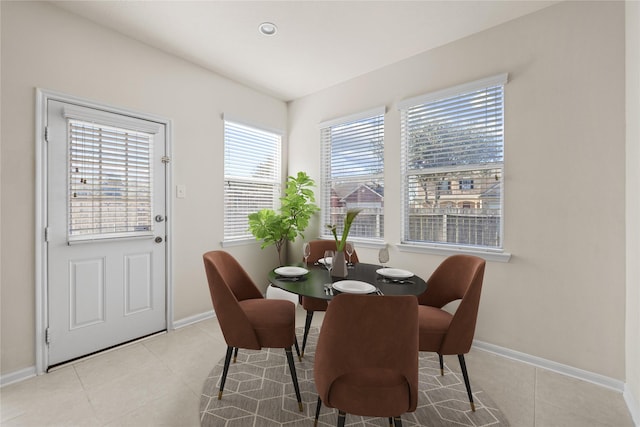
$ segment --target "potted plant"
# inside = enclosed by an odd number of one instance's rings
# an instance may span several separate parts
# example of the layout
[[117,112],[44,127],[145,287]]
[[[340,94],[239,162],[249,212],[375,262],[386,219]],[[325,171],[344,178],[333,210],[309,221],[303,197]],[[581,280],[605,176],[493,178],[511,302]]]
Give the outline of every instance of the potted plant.
[[311,189],[316,183],[304,172],[298,172],[296,176],[289,176],[286,183],[285,194],[281,199],[280,214],[271,209],[263,209],[248,216],[250,232],[258,239],[263,241],[261,248],[263,249],[268,246],[275,245],[280,265],[284,265],[282,249],[287,241],[294,241],[299,234],[304,238],[303,231],[308,227],[311,216],[320,209],[315,205],[315,196]]
[[363,209],[348,209],[345,217],[343,230],[340,239],[338,239],[337,231],[337,227],[335,224],[331,225],[327,225],[334,237],[336,244],[336,255],[333,261],[332,275],[340,277],[346,277],[348,273],[347,268],[344,251],[350,229],[353,222],[356,217],[361,211]]

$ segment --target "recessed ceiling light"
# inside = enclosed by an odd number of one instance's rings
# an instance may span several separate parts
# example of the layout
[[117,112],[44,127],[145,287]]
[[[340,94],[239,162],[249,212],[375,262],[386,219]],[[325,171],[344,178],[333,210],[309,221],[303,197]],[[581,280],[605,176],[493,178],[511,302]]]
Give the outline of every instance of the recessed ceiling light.
[[277,32],[277,27],[275,24],[268,22],[264,22],[259,25],[259,32],[264,35],[268,36],[272,36],[276,34]]

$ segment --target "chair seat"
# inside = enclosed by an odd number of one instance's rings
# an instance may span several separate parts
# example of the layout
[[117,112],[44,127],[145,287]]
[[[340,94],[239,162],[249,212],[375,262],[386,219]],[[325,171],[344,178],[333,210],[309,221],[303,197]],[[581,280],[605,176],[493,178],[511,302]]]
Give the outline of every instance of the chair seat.
[[239,304],[253,326],[259,342],[262,347],[273,348],[287,348],[293,346],[295,339],[295,306],[291,301],[272,299],[247,299],[249,300],[240,301]]
[[325,300],[317,298],[301,296],[301,304],[303,308],[307,311],[326,311],[328,307],[328,302]]
[[402,414],[416,409],[408,407],[411,400],[410,387],[405,377],[395,370],[376,368],[370,368],[351,371],[337,378],[331,386],[328,401],[324,404],[355,415],[387,417],[391,414]]
[[429,306],[419,305],[418,310],[419,338],[419,351],[439,351],[442,341],[447,332],[453,316],[452,314],[439,308]]

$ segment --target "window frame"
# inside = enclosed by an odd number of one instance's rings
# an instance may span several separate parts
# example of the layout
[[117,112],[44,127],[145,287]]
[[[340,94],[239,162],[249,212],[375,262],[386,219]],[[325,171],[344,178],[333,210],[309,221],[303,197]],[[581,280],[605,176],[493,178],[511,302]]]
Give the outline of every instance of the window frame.
[[[225,247],[255,243],[256,239],[248,229],[248,215],[264,208],[276,210],[280,208],[280,200],[282,189],[282,156],[284,133],[283,131],[258,125],[226,114],[222,116],[223,122],[223,196],[224,200],[223,215],[223,239],[220,246]],[[277,140],[274,152],[275,168],[271,173],[271,179],[254,179],[228,175],[229,169],[227,162],[228,153],[227,124],[235,128],[242,128],[248,131],[266,135]],[[242,215],[246,216],[247,227],[243,234],[227,234],[230,229],[234,229],[238,227],[228,227],[230,205],[227,199],[228,195],[228,186],[230,182],[241,184],[268,186],[272,189],[264,198],[270,198],[271,202],[268,206],[264,204],[251,209],[247,209]],[[255,196],[245,196],[244,201],[251,200],[255,201]],[[235,218],[240,218],[239,213]],[[263,195],[267,193],[259,192]]]
[[[321,154],[321,192],[319,205],[321,209],[321,216],[320,239],[334,239],[327,226],[331,222],[332,183],[335,181],[357,183],[369,180],[381,182],[384,192],[384,146],[385,118],[386,108],[383,106],[319,123]],[[331,168],[331,137],[325,133],[333,128],[373,120],[381,120],[379,131],[381,138],[381,170],[377,173],[346,175],[336,180],[330,176]],[[358,242],[361,246],[380,247],[384,246],[384,223],[385,209],[383,192],[382,197],[382,204],[379,208],[378,217],[375,228],[377,236],[359,236],[354,233],[365,215],[361,214],[354,220],[349,237],[350,241]],[[338,237],[340,237],[343,225],[339,220],[337,225]],[[346,215],[347,207],[343,208]]]
[[[502,95],[501,113],[503,118],[505,105],[504,88],[508,80],[508,73],[498,75],[433,92],[404,100],[398,103],[398,110],[400,111],[402,132],[401,139],[401,154],[402,158],[401,177],[402,184],[401,223],[401,233],[402,239],[397,248],[401,251],[438,254],[443,255],[449,255],[459,253],[465,253],[478,255],[491,260],[506,262],[510,259],[510,254],[504,250],[504,138],[504,119],[502,121],[502,141],[503,159],[498,166],[501,170],[500,182],[501,188],[500,204],[499,235],[500,243],[499,247],[430,241],[408,240],[408,233],[408,178],[408,162],[407,111],[412,108],[449,98],[456,98],[467,93],[502,85]],[[459,181],[453,182],[449,181],[448,189],[459,189],[470,182],[472,188],[479,184],[472,177],[464,178]],[[441,173],[438,169],[434,167],[434,172]]]

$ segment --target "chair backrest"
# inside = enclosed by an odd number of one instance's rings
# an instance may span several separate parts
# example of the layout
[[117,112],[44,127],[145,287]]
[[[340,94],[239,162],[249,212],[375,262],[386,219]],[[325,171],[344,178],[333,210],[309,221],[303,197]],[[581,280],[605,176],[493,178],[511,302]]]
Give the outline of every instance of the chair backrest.
[[483,258],[467,255],[454,255],[445,259],[435,270],[427,281],[427,290],[417,298],[420,304],[441,308],[450,302],[457,300],[461,300],[459,305],[455,312],[447,333],[442,343],[440,354],[463,354],[469,351],[473,340],[486,262]]
[[239,301],[257,298],[263,298],[260,292],[246,272],[233,256],[224,251],[210,251],[203,255],[204,264],[213,306],[227,344],[232,347],[249,348],[260,348],[260,344],[253,328],[248,318],[240,306]]
[[[309,263],[315,263],[320,259],[324,258],[324,251],[329,250],[336,251],[336,244],[335,240],[313,240],[315,241],[310,241],[311,253],[307,261]],[[355,263],[359,262],[357,254],[355,249],[351,257],[351,261]],[[349,260],[348,257],[345,253],[345,259]]]
[[331,406],[329,391],[333,382],[342,375],[360,369],[372,368],[393,370],[405,377],[410,389],[409,411],[413,411],[417,404],[418,376],[418,337],[417,300],[415,296],[388,296],[380,297],[367,295],[339,294],[330,303],[322,324],[315,353],[314,372],[316,387],[322,401]]

